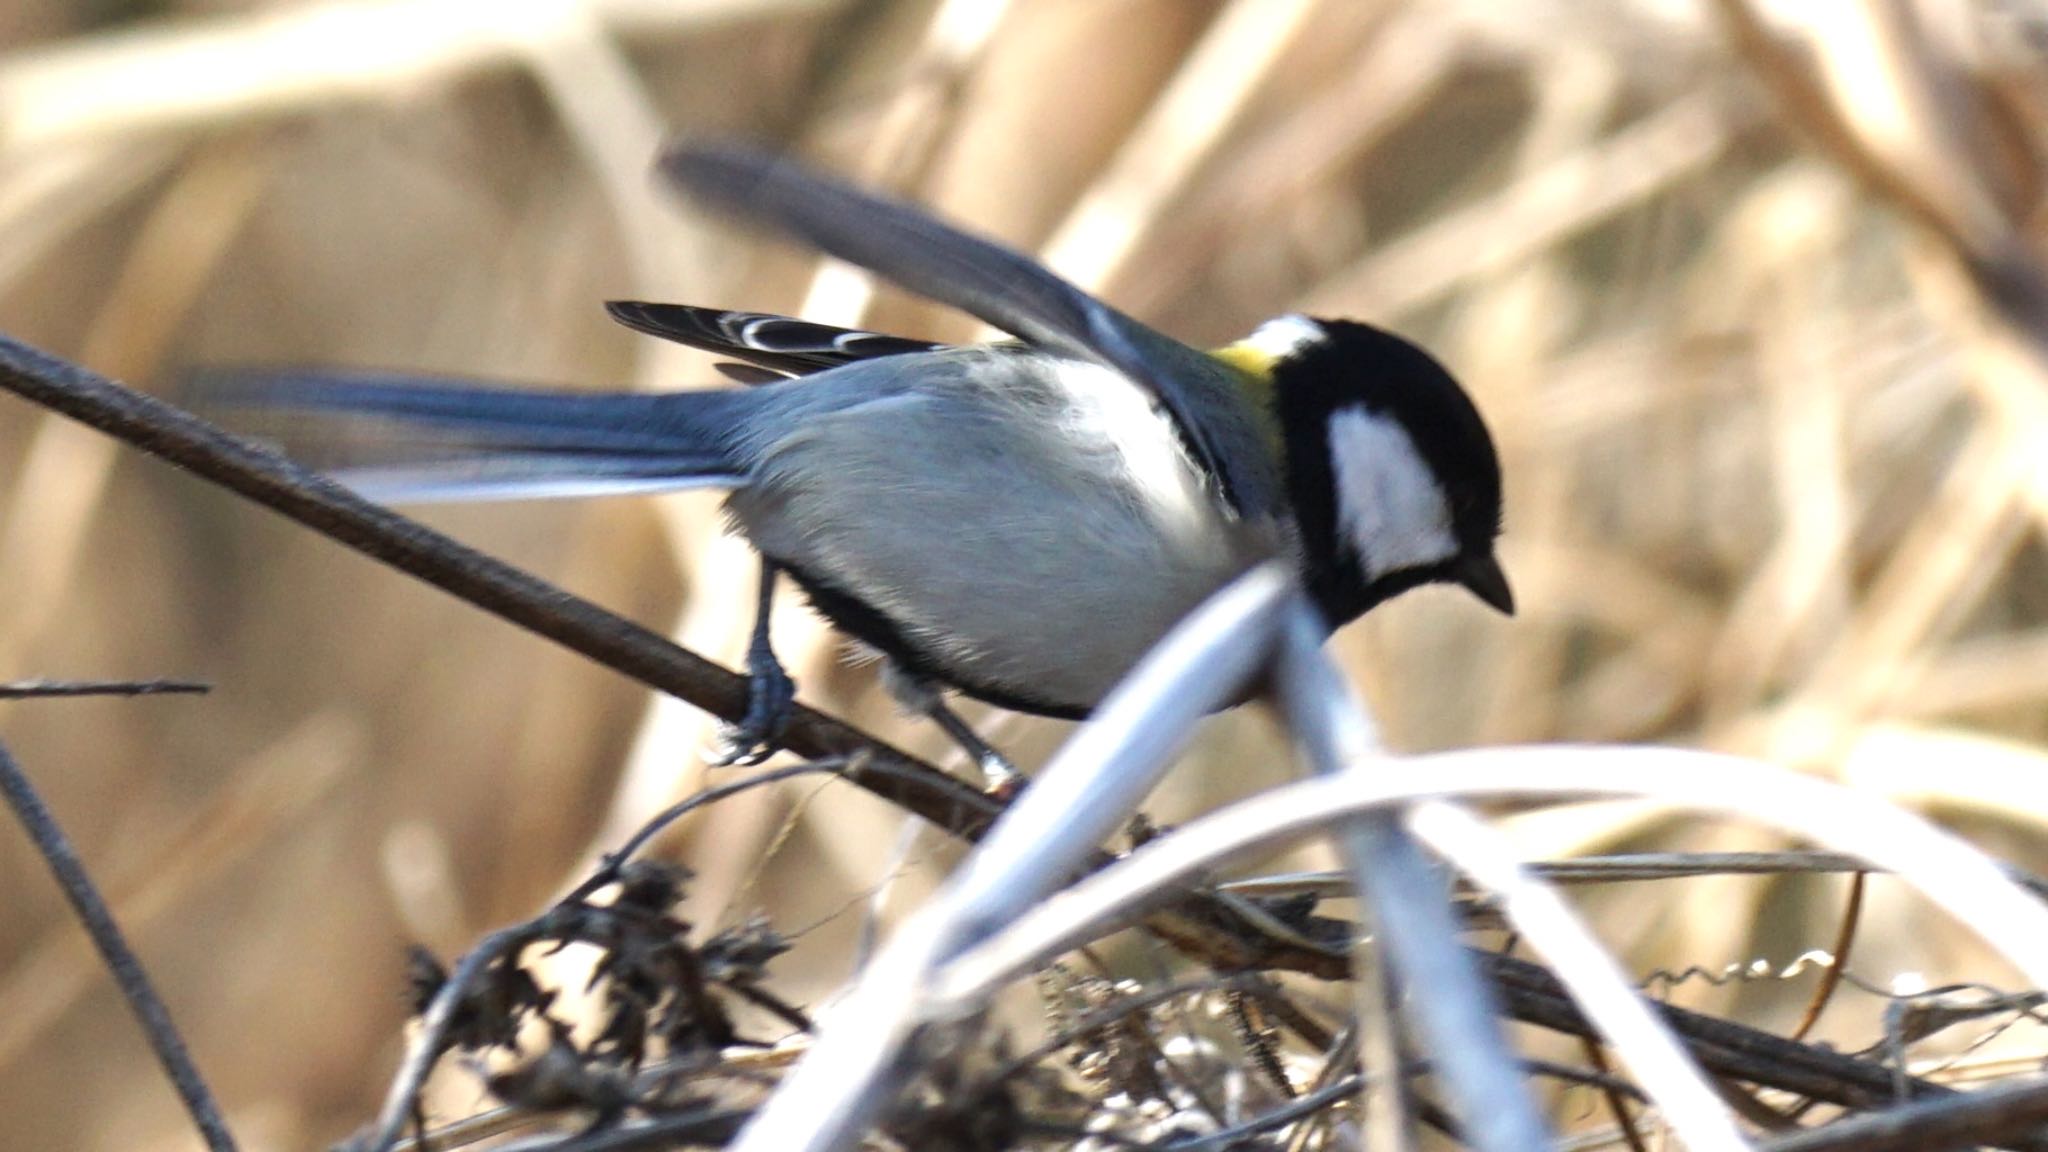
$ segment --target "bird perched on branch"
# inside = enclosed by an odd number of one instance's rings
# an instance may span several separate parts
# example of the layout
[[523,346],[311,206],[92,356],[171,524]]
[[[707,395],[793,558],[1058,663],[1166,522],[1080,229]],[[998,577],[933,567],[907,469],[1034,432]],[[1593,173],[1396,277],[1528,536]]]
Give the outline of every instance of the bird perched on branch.
[[680,145],[665,152],[658,173],[697,203],[787,235],[1002,329],[1015,341],[954,347],[762,314],[666,304],[613,302],[610,313],[631,328],[730,358],[726,371],[750,387],[653,394],[543,392],[324,370],[242,378],[231,388],[237,400],[396,430],[379,463],[339,474],[365,494],[388,501],[510,499],[716,487],[727,490],[730,520],[761,554],[759,607],[749,651],[750,709],[728,742],[729,760],[765,756],[786,718],[794,690],[769,641],[769,609],[778,573],[786,573],[833,624],[886,655],[897,696],[942,724],[993,775],[1008,772],[1003,760],[947,707],[938,689],[951,688],[1014,710],[1081,718],[1181,616],[1255,562],[1286,556],[1332,629],[1406,589],[1437,581],[1461,585],[1503,613],[1513,601],[1494,549],[1501,513],[1501,475],[1489,433],[1467,394],[1430,355],[1396,335],[1356,322],[1285,315],[1215,352],[1183,345],[1072,286],[1022,255],[773,155],[739,147]]

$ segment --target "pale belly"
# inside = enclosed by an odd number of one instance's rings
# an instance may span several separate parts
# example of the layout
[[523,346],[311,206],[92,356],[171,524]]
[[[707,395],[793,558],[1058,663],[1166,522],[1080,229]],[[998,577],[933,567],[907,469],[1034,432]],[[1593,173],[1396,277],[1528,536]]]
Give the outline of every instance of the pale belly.
[[758,444],[749,483],[731,493],[728,506],[736,524],[764,555],[791,572],[830,619],[914,673],[1011,707],[1059,715],[1084,714],[1185,614],[1238,574],[1282,549],[1287,533],[1274,521],[1230,517],[1187,460],[1172,428],[1139,391],[1107,370],[1074,364],[1051,376],[1017,377],[995,387],[893,395],[829,408],[829,397]]

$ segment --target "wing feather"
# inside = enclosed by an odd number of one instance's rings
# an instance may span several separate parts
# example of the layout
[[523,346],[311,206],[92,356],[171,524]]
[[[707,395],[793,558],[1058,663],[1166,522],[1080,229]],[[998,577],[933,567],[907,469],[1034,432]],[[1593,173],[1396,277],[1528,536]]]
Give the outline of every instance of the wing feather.
[[1267,419],[1243,393],[1233,369],[1124,315],[1015,251],[955,229],[905,202],[877,196],[765,152],[740,147],[684,144],[670,146],[660,161],[660,171],[681,190],[707,206],[781,231],[835,257],[860,265],[912,291],[960,309],[1033,344],[1106,364],[1153,393],[1175,422],[1193,459],[1213,478],[1226,501],[1248,515],[1270,514],[1280,505],[1279,471],[1262,431]]

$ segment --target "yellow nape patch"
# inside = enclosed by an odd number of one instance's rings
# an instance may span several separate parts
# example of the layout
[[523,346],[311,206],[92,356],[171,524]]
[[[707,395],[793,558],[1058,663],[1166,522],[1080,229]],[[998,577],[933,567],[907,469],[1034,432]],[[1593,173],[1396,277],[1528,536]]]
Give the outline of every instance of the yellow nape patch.
[[1276,382],[1274,371],[1279,359],[1270,349],[1261,347],[1252,341],[1240,341],[1224,347],[1208,350],[1210,356],[1235,370],[1243,383],[1241,390],[1260,419],[1261,427],[1270,448],[1278,455],[1282,450],[1282,433],[1274,413]]
[[1210,355],[1263,383],[1269,382],[1278,358],[1269,347],[1263,347],[1251,340],[1244,340],[1210,351]]

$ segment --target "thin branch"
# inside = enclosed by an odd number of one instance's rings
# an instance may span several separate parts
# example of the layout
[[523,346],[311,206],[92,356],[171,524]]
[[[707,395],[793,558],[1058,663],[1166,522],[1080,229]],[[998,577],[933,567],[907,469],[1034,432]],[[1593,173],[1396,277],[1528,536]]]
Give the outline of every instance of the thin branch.
[[[1650,881],[1727,875],[1882,874],[1886,871],[1845,853],[1814,851],[1786,851],[1778,852],[1654,852],[1617,854],[1527,863],[1530,873],[1554,885],[1576,885]],[[1348,877],[1337,870],[1272,874],[1218,884],[1218,891],[1249,898],[1280,899],[1305,896],[1340,897],[1350,893]],[[2048,881],[2006,861],[1998,861],[2009,879],[2048,901]]]
[[[1897,1102],[1900,1084],[1911,1099],[1947,1099],[1959,1094],[1952,1089],[1916,1077],[1897,1082],[1891,1070],[1834,1050],[1796,1042],[1712,1016],[1662,1004],[1658,1010],[1668,1026],[1687,1039],[1690,1053],[1704,1067],[1720,1076],[1767,1086],[1849,1108],[1880,1108]],[[1551,972],[1534,963],[1492,953],[1479,952],[1479,961],[1499,986],[1510,1016],[1522,1022],[1580,1037],[1597,1037],[1598,1033]],[[2048,1148],[2048,1141],[2014,1142],[2011,1147]]]
[[235,1152],[236,1145],[219,1108],[162,1001],[67,836],[4,744],[0,744],[0,791],[30,837],[79,918],[133,1012],[157,1058],[211,1152]]
[[[1641,1133],[1637,1122],[1623,1093],[1610,1086],[1603,1084],[1598,1088],[1614,1119],[1617,1127],[1630,1152],[1649,1152],[1648,1146]],[[1603,1077],[1611,1073],[1602,1042],[1590,1037],[1581,1037],[1580,1043],[1584,1056],[1595,1071]]]
[[0,700],[93,697],[103,696],[126,697],[171,694],[207,694],[213,686],[205,682],[165,679],[122,681],[59,681],[36,679],[0,683]]
[[605,855],[602,866],[561,900],[558,904],[586,898],[616,879],[619,866],[632,859],[666,828],[692,811],[756,788],[808,775],[823,774],[846,777],[852,758],[812,761],[765,770],[691,795],[651,817],[619,847]]
[[471,989],[491,965],[535,940],[539,930],[535,921],[529,920],[490,934],[470,949],[457,963],[420,1016],[418,1026],[389,1088],[370,1135],[358,1145],[369,1152],[389,1152],[397,1143],[408,1121],[415,1115],[416,1101],[433,1066],[446,1048],[448,1035]]
[[1364,1089],[1364,1076],[1354,1073],[1292,1101],[1285,1105],[1228,1128],[1193,1139],[1171,1142],[1162,1146],[1163,1152],[1208,1152],[1213,1149],[1226,1149],[1251,1136],[1281,1127],[1338,1105],[1348,1098],[1359,1095]]
[[1803,1040],[1814,1027],[1842,981],[1860,919],[1869,873],[1858,871],[1852,875],[1849,894],[1837,934],[1829,953],[1832,962],[1823,968],[1821,978],[1807,1007],[1791,1034],[1791,1039]]
[[2037,1078],[1932,1100],[1920,1101],[1848,1119],[1774,1140],[1762,1146],[1762,1152],[1942,1152],[2034,1137],[2048,1121],[2048,1081]]

